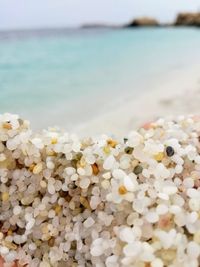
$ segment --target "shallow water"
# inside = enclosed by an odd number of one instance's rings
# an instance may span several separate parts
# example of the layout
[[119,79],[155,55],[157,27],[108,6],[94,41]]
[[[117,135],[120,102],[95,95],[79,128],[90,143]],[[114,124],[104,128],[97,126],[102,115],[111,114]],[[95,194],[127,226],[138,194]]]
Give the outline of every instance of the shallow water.
[[113,101],[117,96],[132,92],[136,98],[142,87],[148,90],[148,82],[170,71],[182,68],[200,61],[200,30],[181,28],[175,29],[167,28],[165,29],[101,29],[55,30],[8,32],[0,33],[0,113],[8,111],[19,113],[31,119],[35,127],[55,124],[60,116],[64,116],[66,128],[74,122],[79,123],[102,111],[106,105]]

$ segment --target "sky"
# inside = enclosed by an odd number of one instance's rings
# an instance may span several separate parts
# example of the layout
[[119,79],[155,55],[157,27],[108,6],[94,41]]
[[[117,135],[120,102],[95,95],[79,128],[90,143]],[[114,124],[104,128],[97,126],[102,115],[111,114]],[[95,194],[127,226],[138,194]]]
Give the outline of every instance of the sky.
[[163,22],[169,22],[173,20],[178,12],[183,11],[200,11],[200,0],[0,0],[0,29],[13,29],[57,27],[78,26],[82,24],[93,23],[100,23],[119,24],[128,22],[135,17],[147,15],[155,17]]

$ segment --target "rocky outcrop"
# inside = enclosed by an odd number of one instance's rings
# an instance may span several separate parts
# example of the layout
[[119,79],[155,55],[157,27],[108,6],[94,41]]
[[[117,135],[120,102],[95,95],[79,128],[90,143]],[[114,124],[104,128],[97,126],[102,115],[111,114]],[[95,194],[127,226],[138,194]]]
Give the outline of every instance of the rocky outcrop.
[[178,14],[178,15],[174,24],[176,26],[200,26],[200,13],[182,13]]
[[137,18],[132,21],[128,24],[127,23],[126,27],[146,27],[151,26],[151,27],[155,26],[159,26],[159,24],[157,20],[153,18],[147,17],[140,17],[142,18]]

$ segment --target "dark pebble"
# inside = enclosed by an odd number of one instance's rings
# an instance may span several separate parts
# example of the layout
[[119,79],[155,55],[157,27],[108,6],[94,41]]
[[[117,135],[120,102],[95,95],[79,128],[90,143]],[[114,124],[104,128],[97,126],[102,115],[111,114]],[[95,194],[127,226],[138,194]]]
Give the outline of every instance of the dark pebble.
[[175,153],[173,148],[170,146],[169,145],[166,149],[166,153],[168,157],[172,157],[174,154]]
[[133,148],[131,147],[126,147],[124,151],[126,152],[124,153],[131,154],[132,154],[133,150]]
[[137,175],[140,175],[138,174],[142,173],[143,169],[141,165],[138,165],[135,167],[133,172]]
[[128,140],[128,138],[124,138],[124,142],[125,144]]

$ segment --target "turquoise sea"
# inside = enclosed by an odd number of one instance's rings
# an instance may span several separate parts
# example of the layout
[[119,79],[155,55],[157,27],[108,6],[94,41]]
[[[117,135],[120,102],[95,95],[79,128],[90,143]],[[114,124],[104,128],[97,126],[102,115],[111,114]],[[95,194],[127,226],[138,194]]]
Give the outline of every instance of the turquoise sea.
[[66,127],[94,116],[108,104],[112,103],[117,96],[125,95],[131,92],[136,98],[141,88],[148,91],[148,84],[151,79],[155,79],[173,70],[183,68],[192,64],[200,62],[200,30],[194,28],[190,29],[184,28],[161,28],[149,29],[73,29],[20,31],[0,32],[0,112],[14,112],[31,119],[34,127],[52,125],[56,124],[58,115],[65,118]]

